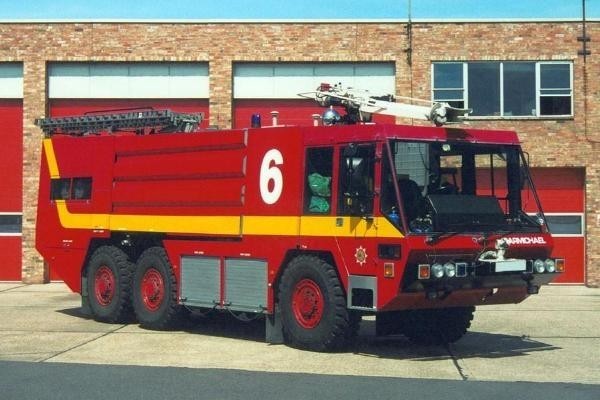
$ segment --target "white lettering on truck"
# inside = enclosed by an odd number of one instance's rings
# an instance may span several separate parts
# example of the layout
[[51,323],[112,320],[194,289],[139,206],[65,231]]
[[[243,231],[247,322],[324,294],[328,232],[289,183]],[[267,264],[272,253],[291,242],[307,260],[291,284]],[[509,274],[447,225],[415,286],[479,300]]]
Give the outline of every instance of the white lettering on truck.
[[543,245],[547,244],[544,238],[540,236],[541,237],[509,237],[505,238],[507,244],[512,245]]

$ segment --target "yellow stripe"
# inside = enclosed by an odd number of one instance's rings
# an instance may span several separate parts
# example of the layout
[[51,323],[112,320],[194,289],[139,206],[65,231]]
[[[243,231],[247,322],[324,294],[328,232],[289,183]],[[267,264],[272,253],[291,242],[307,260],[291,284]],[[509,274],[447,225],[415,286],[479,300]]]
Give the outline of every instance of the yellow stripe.
[[43,145],[45,152],[46,157],[50,175],[51,178],[54,179],[60,178],[59,171],[56,158],[51,139],[43,139]]
[[103,229],[115,231],[184,233],[210,233],[218,235],[241,235],[241,229],[240,216],[179,216],[145,215],[103,214],[87,214],[71,213],[63,200],[56,202],[59,217],[62,227],[70,229]]
[[216,235],[227,235],[304,236],[322,237],[326,236],[343,237],[402,237],[401,233],[386,219],[382,217],[376,217],[370,221],[357,217],[273,216],[178,216],[156,215],[88,214],[70,213],[64,200],[57,200],[56,204],[61,224],[64,228],[137,232],[149,232]]
[[301,219],[301,223],[300,236],[325,236],[348,237],[402,237],[401,233],[385,218],[381,217],[374,217],[371,221],[361,217],[304,216],[299,219]]
[[[382,217],[376,217],[369,221],[359,217],[316,216],[177,216],[155,215],[97,214],[90,214],[70,213],[64,200],[57,200],[56,205],[61,224],[64,228],[137,232],[149,232],[240,236],[241,235],[291,236],[333,237],[402,237],[401,233],[386,219]],[[53,179],[60,178],[58,166],[51,139],[44,139],[43,144],[50,174]]]

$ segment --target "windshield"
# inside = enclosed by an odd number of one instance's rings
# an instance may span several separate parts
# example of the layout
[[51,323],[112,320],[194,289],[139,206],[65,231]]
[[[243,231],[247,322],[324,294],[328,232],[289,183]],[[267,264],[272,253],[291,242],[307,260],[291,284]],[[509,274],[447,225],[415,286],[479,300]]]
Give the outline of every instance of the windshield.
[[519,147],[510,145],[496,145],[456,142],[422,142],[390,141],[389,160],[383,165],[381,211],[400,228],[414,233],[435,232],[488,232],[495,231],[518,232],[541,232],[543,219],[540,206],[529,176],[526,161]]

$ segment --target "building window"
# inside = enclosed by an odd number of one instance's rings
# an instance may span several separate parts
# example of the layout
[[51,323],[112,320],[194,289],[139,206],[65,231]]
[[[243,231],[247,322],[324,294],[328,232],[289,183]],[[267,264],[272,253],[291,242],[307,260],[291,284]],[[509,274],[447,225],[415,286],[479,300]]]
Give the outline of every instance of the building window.
[[0,214],[0,236],[9,236],[20,235],[22,231],[22,214]]
[[464,82],[463,63],[435,63],[433,66],[433,97],[434,101],[447,102],[453,107],[464,108]]
[[546,219],[549,229],[553,236],[583,236],[584,232],[584,223],[582,214],[546,214]]
[[471,117],[544,117],[553,116],[568,117],[573,115],[572,103],[573,99],[572,88],[572,63],[568,62],[468,62],[464,63],[448,62],[437,62],[432,64],[432,97],[434,101],[446,102],[455,107],[472,109]]

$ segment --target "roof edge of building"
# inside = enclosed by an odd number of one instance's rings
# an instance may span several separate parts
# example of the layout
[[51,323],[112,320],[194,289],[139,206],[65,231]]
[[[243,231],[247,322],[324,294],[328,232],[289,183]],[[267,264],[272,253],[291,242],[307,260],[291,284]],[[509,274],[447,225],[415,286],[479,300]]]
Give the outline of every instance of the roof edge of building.
[[[307,24],[346,24],[350,23],[355,24],[368,24],[406,23],[410,22],[407,18],[371,19],[255,19],[131,19],[121,18],[105,19],[97,18],[59,19],[0,19],[0,24],[78,24],[76,23],[119,24]],[[445,19],[425,18],[411,19],[412,23],[422,24],[423,23],[432,24],[471,23],[475,24],[480,23],[568,23],[582,22],[582,18],[480,18],[476,19],[470,18],[451,18]],[[587,18],[585,22],[600,22],[600,18]]]

